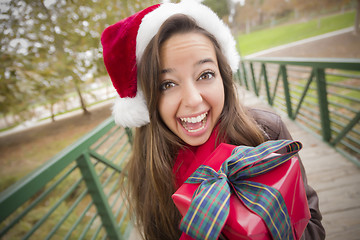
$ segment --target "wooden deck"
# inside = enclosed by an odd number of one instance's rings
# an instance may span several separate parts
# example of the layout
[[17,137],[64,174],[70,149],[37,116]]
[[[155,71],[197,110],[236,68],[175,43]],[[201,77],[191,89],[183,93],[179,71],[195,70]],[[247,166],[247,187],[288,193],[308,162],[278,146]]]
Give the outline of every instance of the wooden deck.
[[[326,240],[342,239],[351,240],[360,239],[360,169],[353,163],[345,158],[318,138],[303,129],[285,116],[282,117],[294,139],[303,143],[303,148],[300,153],[307,175],[309,184],[318,192],[320,209],[323,216],[323,222],[326,232]],[[273,110],[263,101],[259,99],[253,94],[249,92],[241,91],[240,96],[245,105],[260,108]]]

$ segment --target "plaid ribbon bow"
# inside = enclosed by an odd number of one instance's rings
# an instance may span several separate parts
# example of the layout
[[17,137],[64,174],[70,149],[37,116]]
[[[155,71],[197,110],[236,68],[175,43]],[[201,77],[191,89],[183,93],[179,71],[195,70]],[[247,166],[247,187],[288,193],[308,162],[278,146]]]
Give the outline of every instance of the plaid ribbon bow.
[[[283,198],[278,190],[272,187],[259,183],[246,180],[248,178],[254,177],[265,173],[286,162],[302,148],[301,142],[286,140],[276,140],[263,143],[256,147],[239,146],[234,149],[231,155],[222,165],[218,172],[206,165],[201,165],[188,179],[185,183],[200,184],[193,196],[192,202],[188,211],[182,220],[180,226],[181,231],[196,239],[217,239],[229,215],[229,201],[232,190],[245,206],[261,217],[265,222],[274,240],[275,239],[293,239],[291,223],[285,203]],[[268,157],[270,154],[286,147],[286,153]]]

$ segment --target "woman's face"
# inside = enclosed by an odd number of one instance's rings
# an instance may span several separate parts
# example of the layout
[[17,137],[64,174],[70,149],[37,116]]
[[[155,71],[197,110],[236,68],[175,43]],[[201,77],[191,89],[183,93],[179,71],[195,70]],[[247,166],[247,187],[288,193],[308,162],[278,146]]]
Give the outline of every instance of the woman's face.
[[171,131],[189,145],[196,146],[203,144],[207,141],[218,120],[224,105],[224,92],[223,81],[221,77],[213,44],[207,37],[199,33],[187,33],[183,34],[176,34],[164,42],[160,49],[161,75],[159,80],[161,93],[158,108],[161,118]]

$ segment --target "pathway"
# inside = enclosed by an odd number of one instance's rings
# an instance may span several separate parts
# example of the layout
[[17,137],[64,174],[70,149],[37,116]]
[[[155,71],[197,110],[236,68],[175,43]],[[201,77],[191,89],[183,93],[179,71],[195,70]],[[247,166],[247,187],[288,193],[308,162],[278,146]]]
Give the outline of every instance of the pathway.
[[351,27],[324,34],[287,44],[262,51],[246,56],[247,58],[256,57],[290,57],[323,58],[360,58],[360,34],[354,36],[353,27]]

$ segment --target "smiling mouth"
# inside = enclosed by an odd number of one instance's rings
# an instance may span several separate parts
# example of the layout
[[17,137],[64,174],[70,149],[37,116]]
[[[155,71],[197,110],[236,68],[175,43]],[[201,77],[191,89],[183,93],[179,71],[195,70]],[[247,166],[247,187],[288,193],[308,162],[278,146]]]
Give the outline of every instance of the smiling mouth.
[[184,118],[180,118],[180,122],[182,126],[183,126],[185,130],[191,133],[197,132],[205,128],[206,123],[207,119],[208,112],[204,113],[199,115],[200,116],[194,117]]

